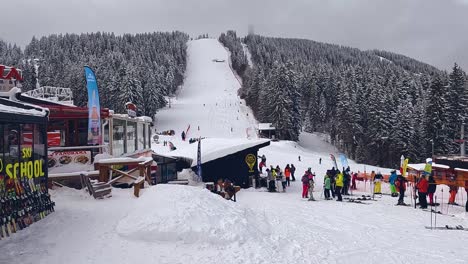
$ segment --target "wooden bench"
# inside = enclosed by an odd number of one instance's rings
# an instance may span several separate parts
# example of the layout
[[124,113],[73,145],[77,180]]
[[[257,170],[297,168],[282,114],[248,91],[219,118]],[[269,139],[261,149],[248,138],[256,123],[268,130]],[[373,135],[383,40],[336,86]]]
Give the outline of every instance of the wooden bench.
[[107,183],[91,181],[89,177],[88,176],[84,174],[80,174],[80,178],[81,182],[83,188],[86,188],[90,195],[91,195],[96,199],[100,198],[101,199],[105,197],[110,197],[112,189],[111,185]]

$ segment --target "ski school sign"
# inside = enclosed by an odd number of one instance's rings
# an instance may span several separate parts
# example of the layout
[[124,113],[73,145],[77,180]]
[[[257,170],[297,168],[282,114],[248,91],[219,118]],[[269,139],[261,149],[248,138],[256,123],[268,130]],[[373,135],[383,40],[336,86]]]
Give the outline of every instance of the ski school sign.
[[[5,170],[5,174],[9,176],[10,178],[14,179],[26,177],[30,179],[34,177],[43,177],[45,174],[43,168],[44,163],[42,159],[31,161],[16,162],[12,163],[3,164],[3,162],[0,158],[0,174]],[[28,159],[32,158],[32,148],[23,148],[21,153],[23,159]]]

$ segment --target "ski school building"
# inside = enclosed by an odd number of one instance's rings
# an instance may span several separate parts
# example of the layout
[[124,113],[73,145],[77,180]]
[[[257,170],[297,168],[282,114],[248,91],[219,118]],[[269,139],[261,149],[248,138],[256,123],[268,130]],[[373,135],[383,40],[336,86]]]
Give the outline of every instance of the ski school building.
[[[251,186],[253,178],[259,174],[258,169],[258,150],[269,145],[271,141],[266,139],[258,140],[236,139],[225,139],[207,138],[201,140],[200,144],[202,181],[214,183],[221,179],[223,180],[228,179],[234,184],[243,188],[247,188]],[[179,171],[185,168],[191,168],[194,172],[198,172],[197,164],[198,154],[198,144],[189,144],[169,153],[168,155],[177,158],[181,161],[178,166]]]

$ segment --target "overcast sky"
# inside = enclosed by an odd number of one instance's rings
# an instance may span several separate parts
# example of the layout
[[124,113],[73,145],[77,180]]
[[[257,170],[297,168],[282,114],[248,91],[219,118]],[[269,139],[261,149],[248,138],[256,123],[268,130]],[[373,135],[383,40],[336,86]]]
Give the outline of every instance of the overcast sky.
[[23,46],[29,42],[33,35],[39,37],[53,33],[111,31],[118,33],[130,33],[156,31],[181,30],[193,36],[203,33],[208,33],[213,37],[228,29],[235,29],[241,36],[246,35],[249,23],[254,26],[255,33],[272,36],[305,38],[325,42],[346,45],[363,49],[381,49],[400,53],[423,61],[443,69],[449,69],[456,61],[468,72],[468,0],[39,0],[15,0],[13,6],[9,0],[0,0],[0,7],[11,6],[6,10],[1,10],[0,38],[8,42],[16,43]]

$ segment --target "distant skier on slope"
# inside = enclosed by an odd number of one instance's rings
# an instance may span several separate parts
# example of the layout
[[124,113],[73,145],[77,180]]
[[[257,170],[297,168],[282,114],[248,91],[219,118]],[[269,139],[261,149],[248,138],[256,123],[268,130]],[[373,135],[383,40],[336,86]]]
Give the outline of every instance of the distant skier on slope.
[[181,136],[181,137],[184,142],[186,138],[186,134],[185,131],[182,131]]

